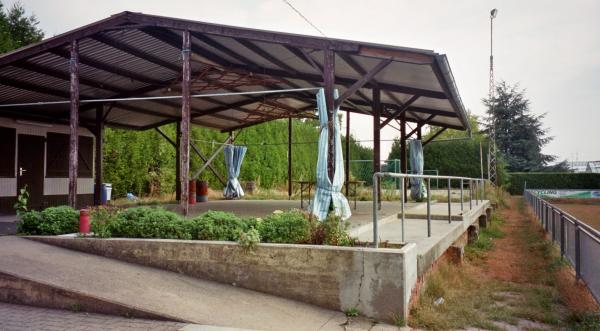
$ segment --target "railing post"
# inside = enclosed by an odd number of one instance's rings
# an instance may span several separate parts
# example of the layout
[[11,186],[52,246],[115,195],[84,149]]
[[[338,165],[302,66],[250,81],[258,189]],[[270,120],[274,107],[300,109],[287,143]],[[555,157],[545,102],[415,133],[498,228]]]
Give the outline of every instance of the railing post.
[[447,181],[448,183],[448,187],[447,191],[448,195],[448,222],[451,223],[451,180],[449,177]]
[[546,232],[549,232],[549,225],[550,227],[549,221],[550,207],[548,203],[546,201],[545,208],[545,226]]
[[376,172],[373,176],[373,244],[375,248],[378,248],[379,241],[378,240],[378,227],[377,212],[378,190],[378,176]]
[[461,212],[465,211],[464,210],[464,199],[463,186],[464,182],[462,177],[460,180],[460,192],[461,208]]
[[579,224],[576,220],[575,223],[575,260],[576,278],[579,279],[581,278],[581,259],[580,238],[580,233]]
[[475,183],[475,199],[476,205],[479,205],[479,185],[478,181],[474,181]]
[[430,186],[430,178],[427,178],[427,193],[428,191],[427,198],[427,229],[428,237],[431,237],[431,196],[430,191],[431,193]]
[[551,219],[552,225],[551,227],[552,231],[552,241],[555,242],[556,242],[556,234],[555,217],[556,211],[552,205],[552,215]]
[[[402,239],[403,244],[405,241],[405,207],[404,202],[405,204],[404,190],[405,180],[403,176],[401,179],[402,190],[401,188],[401,223]],[[429,194],[429,193],[430,192],[426,193]]]
[[472,206],[473,196],[472,181],[473,180],[469,179],[469,208],[470,210],[474,207]]
[[561,234],[560,239],[560,248],[561,256],[563,256],[564,258],[565,252],[565,230],[564,217],[562,213],[563,212],[559,212],[560,222],[560,228]]

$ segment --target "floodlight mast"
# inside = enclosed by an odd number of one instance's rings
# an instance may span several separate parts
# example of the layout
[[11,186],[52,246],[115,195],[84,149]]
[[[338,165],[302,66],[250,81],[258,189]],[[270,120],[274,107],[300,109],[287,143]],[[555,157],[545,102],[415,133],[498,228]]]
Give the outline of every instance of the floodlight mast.
[[493,21],[499,11],[495,8],[490,11],[490,57],[489,80],[489,92],[488,99],[490,103],[491,110],[489,118],[489,131],[488,135],[489,140],[488,149],[488,179],[492,185],[497,185],[497,152],[495,128],[494,111],[494,103],[495,89],[494,76],[493,53]]

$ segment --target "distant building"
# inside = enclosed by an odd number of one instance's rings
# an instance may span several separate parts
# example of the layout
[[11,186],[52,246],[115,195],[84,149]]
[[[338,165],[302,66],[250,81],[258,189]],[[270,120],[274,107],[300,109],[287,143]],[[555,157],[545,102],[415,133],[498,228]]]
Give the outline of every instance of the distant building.
[[600,161],[591,161],[587,163],[587,164],[585,172],[596,173],[600,173]]
[[600,173],[600,161],[573,161],[569,163],[569,166],[572,171],[576,173],[581,173],[585,172],[592,173]]

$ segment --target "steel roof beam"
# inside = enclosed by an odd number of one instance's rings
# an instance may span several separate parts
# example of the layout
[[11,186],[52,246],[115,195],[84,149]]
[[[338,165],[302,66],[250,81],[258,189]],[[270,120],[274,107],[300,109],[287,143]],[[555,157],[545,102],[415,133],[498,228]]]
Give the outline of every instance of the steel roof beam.
[[178,73],[181,72],[181,67],[168,61],[162,59],[150,53],[143,51],[131,46],[114,39],[105,34],[97,34],[92,37],[92,39],[129,54],[162,67]]
[[413,103],[421,96],[415,95],[414,95],[405,103],[401,105],[401,108],[397,110],[394,114],[382,122],[381,127],[383,127],[393,120],[394,120],[401,116],[401,114],[405,112],[411,105]]
[[340,104],[350,96],[355,93],[358,89],[364,86],[367,82],[371,81],[373,77],[383,70],[385,67],[391,63],[391,59],[387,59],[381,61],[374,67],[363,75],[361,79],[357,81],[351,86],[347,89],[345,91],[335,102],[335,108],[339,107]]
[[[148,84],[156,85],[164,83],[160,80],[149,77],[129,70],[113,66],[102,61],[94,59],[88,56],[80,55],[80,63],[97,69],[140,82]],[[51,51],[52,53],[67,59],[69,59],[69,52],[63,49],[55,49]]]

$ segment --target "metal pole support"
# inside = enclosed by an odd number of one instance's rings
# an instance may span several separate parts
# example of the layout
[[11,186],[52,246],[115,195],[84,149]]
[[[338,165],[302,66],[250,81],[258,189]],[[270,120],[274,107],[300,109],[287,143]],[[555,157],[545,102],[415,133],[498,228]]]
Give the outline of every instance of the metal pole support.
[[451,180],[449,177],[447,181],[448,189],[447,187],[448,201],[448,223],[451,223]]
[[460,192],[461,208],[461,212],[465,211],[464,210],[464,201],[463,184],[463,180],[461,177],[460,182]]
[[560,212],[559,211],[560,227],[560,234],[561,232],[560,241],[560,252],[562,257],[564,257],[565,253],[565,230],[564,217],[562,213]]
[[[402,187],[401,192],[401,221],[402,241],[404,244],[405,240],[405,202],[404,191],[405,179],[401,177],[401,183]],[[429,191],[427,194],[429,195]]]
[[579,225],[576,221],[575,226],[575,260],[576,278],[579,279],[581,278],[581,257],[580,232]]
[[427,178],[427,193],[428,191],[427,198],[427,231],[428,237],[431,237],[431,207],[430,180],[431,179]]
[[377,174],[374,174],[373,179],[373,188],[374,186],[373,193],[373,244],[375,248],[378,248],[379,243],[378,228],[377,213],[378,207],[377,209],[378,193],[379,188],[378,185],[378,178]]

